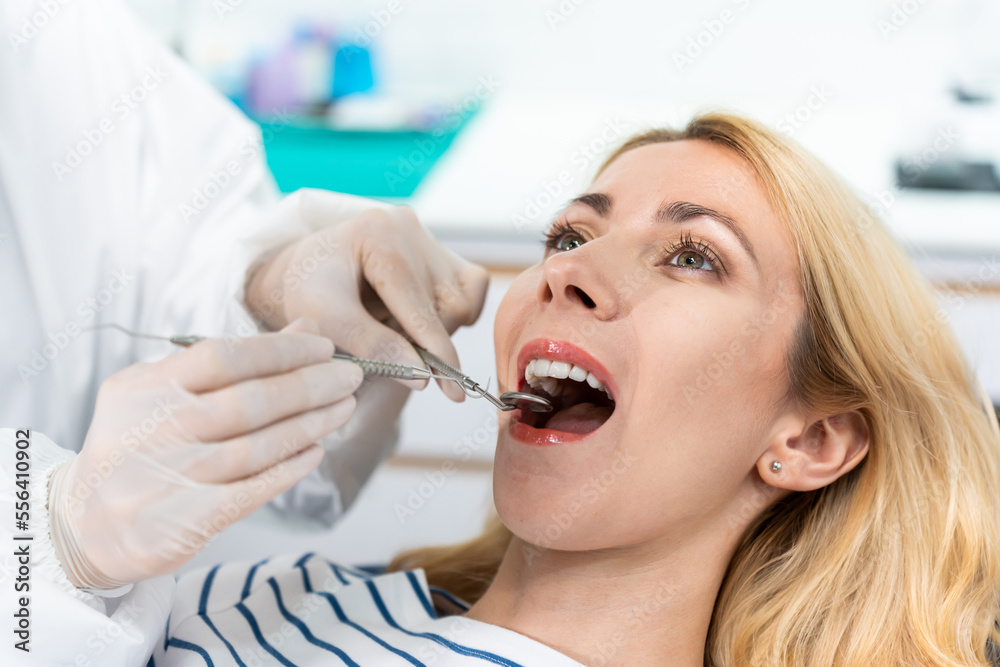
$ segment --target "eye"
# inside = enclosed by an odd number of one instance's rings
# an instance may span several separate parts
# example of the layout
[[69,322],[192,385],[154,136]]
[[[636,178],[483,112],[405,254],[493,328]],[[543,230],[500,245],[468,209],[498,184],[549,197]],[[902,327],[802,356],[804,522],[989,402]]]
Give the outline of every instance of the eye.
[[685,268],[700,269],[708,265],[706,270],[714,270],[704,257],[696,251],[691,250],[687,250],[676,254],[672,257],[670,263],[675,266],[680,266]]
[[683,235],[675,244],[665,250],[668,255],[667,264],[673,266],[690,270],[715,272],[720,269],[725,270],[717,254],[708,243],[695,240],[688,235]]
[[568,223],[560,222],[554,223],[546,234],[544,241],[545,248],[562,251],[566,251],[574,249],[583,245],[585,240],[581,233],[576,230]]

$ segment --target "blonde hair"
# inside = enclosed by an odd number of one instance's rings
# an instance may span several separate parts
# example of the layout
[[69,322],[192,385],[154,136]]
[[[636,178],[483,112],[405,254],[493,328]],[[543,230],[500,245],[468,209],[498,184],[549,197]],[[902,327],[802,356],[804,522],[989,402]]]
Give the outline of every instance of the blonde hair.
[[[829,415],[857,410],[866,417],[870,432],[869,452],[862,464],[822,490],[792,494],[762,511],[743,534],[717,597],[706,646],[705,665],[988,665],[988,645],[1000,638],[996,631],[1000,601],[1000,440],[995,413],[982,403],[977,383],[928,285],[917,273],[885,228],[837,176],[795,143],[751,120],[716,112],[694,118],[683,131],[653,130],[632,138],[609,157],[601,170],[628,150],[654,143],[696,138],[725,146],[739,154],[752,168],[796,242],[806,311],[788,355],[790,395],[803,405]],[[429,580],[473,602],[485,592],[512,536],[495,516],[483,535],[461,545],[408,551],[392,561],[390,569],[424,568]]]

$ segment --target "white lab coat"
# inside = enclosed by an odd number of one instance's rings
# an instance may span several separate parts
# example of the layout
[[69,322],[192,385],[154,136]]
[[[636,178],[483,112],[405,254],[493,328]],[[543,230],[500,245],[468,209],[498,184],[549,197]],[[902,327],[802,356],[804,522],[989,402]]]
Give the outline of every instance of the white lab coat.
[[[280,199],[264,160],[259,129],[158,41],[117,0],[57,1],[3,0],[0,9],[0,177],[0,309],[5,315],[0,351],[0,426],[33,429],[68,449],[79,450],[90,422],[98,386],[112,373],[137,361],[156,359],[177,350],[166,343],[131,338],[115,330],[83,331],[85,327],[107,322],[154,334],[247,335],[257,330],[241,303],[245,271],[261,252],[308,232],[294,212],[296,196],[276,208]],[[331,524],[398,438],[398,416],[407,392],[391,382],[363,388],[355,417],[342,431],[323,442],[329,455],[316,473],[279,499],[273,506]],[[357,198],[345,198],[345,207],[357,206]],[[344,498],[333,483],[340,477]]]

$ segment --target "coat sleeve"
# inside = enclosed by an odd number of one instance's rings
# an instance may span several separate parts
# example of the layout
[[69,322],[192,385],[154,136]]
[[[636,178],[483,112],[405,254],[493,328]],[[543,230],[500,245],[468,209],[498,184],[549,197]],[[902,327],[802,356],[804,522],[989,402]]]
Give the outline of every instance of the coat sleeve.
[[[302,196],[280,198],[265,161],[263,131],[158,40],[119,0],[90,0],[85,3],[48,3],[56,14],[35,27],[40,2],[13,0],[0,4],[0,28],[11,40],[11,57],[0,60],[0,91],[10,91],[17,102],[0,106],[0,188],[15,221],[23,219],[26,248],[31,235],[59,234],[60,242],[83,253],[102,252],[105,265],[119,268],[128,288],[102,316],[141,332],[245,337],[260,330],[243,303],[246,272],[260,257],[314,230],[303,216],[286,214],[299,208]],[[395,447],[405,390],[394,387],[364,392],[352,423],[322,442],[329,456],[316,472],[274,504],[283,514],[330,526],[345,509],[375,466]],[[108,332],[94,348],[97,382],[127,363],[156,359],[174,350],[168,343],[144,340],[123,341],[118,332]],[[75,278],[72,266],[59,266],[63,274],[32,277],[41,304],[59,302],[60,282]],[[65,322],[64,308],[45,314],[44,321]],[[327,193],[344,199],[346,209],[357,206],[357,198]],[[46,238],[36,238],[32,245],[44,253]],[[288,121],[294,112],[279,109],[280,120]],[[114,244],[97,244],[94,238],[114,238]],[[117,355],[124,346],[133,350],[126,359]],[[342,491],[336,487],[340,479],[351,487]]]
[[[170,610],[175,584],[172,576],[161,577],[111,592],[119,597],[112,598],[74,588],[60,566],[50,540],[46,501],[49,476],[58,466],[72,458],[74,454],[57,446],[42,434],[23,430],[0,429],[0,516],[5,517],[0,526],[4,557],[0,561],[0,581],[5,589],[1,598],[4,618],[13,619],[21,631],[3,643],[0,662],[5,665],[105,665],[109,667],[139,667],[146,664],[156,642],[162,638]],[[17,523],[27,515],[27,529]]]

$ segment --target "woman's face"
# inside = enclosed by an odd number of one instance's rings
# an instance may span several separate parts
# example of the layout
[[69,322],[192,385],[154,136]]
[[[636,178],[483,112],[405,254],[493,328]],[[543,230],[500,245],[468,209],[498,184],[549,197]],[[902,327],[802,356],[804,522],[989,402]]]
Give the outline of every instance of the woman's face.
[[557,220],[542,262],[519,275],[506,295],[496,317],[495,337],[501,392],[520,389],[555,396],[557,412],[540,417],[518,411],[501,413],[493,490],[499,515],[514,534],[529,543],[552,548],[578,550],[653,543],[713,527],[736,538],[745,524],[761,510],[758,465],[786,407],[786,354],[804,309],[794,245],[750,167],[731,150],[698,139],[641,146],[622,155]]

